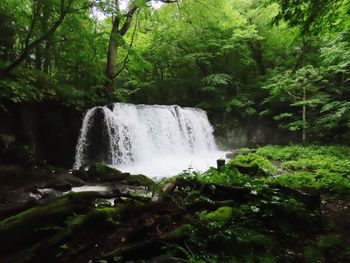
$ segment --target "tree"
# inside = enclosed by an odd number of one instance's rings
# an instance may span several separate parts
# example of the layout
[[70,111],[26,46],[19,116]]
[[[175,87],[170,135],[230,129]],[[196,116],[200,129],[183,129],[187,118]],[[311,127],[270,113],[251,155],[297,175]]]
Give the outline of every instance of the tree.
[[[282,106],[278,113],[274,117],[275,120],[281,122],[280,127],[289,129],[291,131],[296,131],[301,130],[301,140],[305,143],[307,139],[307,134],[309,130],[312,130],[312,124],[317,118],[317,110],[328,101],[328,96],[320,90],[320,82],[323,78],[318,69],[310,65],[308,65],[297,70],[296,72],[288,71],[278,74],[274,74],[274,76],[268,80],[263,89],[269,90],[269,96],[263,101],[271,106],[269,110],[261,113],[262,115],[271,113],[272,112],[271,108],[279,105],[282,101]],[[295,111],[295,107],[300,110]]]
[[[78,12],[84,9],[88,8],[92,6],[94,2],[87,1],[69,0],[60,0],[59,4],[57,7],[58,11],[58,15],[50,26],[47,26],[46,30],[38,36],[33,38],[34,33],[40,18],[40,11],[45,9],[47,6],[47,2],[43,0],[36,1],[36,0],[30,1],[31,6],[30,10],[31,14],[31,20],[25,39],[23,47],[19,55],[8,65],[4,68],[0,70],[0,72],[6,75],[10,73],[14,69],[20,65],[29,55],[31,50],[35,48],[44,41],[48,41],[53,34],[60,26],[63,22],[65,18],[68,14]],[[44,20],[48,19],[46,15]],[[55,13],[51,14],[55,16]]]
[[[112,26],[109,40],[107,56],[106,75],[108,80],[106,85],[109,90],[113,89],[112,88],[113,80],[118,76],[117,63],[118,49],[121,43],[123,37],[128,31],[131,25],[134,16],[138,9],[145,7],[152,0],[132,0],[128,3],[128,7],[127,11],[123,13],[120,11],[119,0],[114,0],[113,3],[114,9],[112,21]],[[173,3],[178,1],[176,0],[159,0],[160,2],[167,3]]]
[[331,27],[338,26],[341,19],[349,16],[350,8],[350,0],[300,0],[296,1],[284,0],[276,0],[280,5],[281,8],[279,14],[275,18],[275,22],[278,22],[283,19],[289,22],[291,26],[301,26],[301,32],[305,34],[311,31],[317,32],[321,31],[325,31]]

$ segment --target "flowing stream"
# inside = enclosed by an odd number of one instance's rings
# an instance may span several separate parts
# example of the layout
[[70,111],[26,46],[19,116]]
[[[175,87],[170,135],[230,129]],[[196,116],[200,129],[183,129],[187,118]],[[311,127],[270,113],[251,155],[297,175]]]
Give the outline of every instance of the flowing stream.
[[84,117],[76,149],[75,162],[73,168],[77,169],[81,166],[96,162],[103,162],[124,171],[134,173],[141,173],[151,177],[167,177],[175,175],[184,170],[190,168],[197,170],[206,170],[210,165],[214,166],[217,158],[225,155],[217,149],[213,135],[213,129],[207,117],[206,112],[200,109],[175,106],[145,105],[138,105],[122,103],[116,103],[109,106],[95,107],[87,111]]

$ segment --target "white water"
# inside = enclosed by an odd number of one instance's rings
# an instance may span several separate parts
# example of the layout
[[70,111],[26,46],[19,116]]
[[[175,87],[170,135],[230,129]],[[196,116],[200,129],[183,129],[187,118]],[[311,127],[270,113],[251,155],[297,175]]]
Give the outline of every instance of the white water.
[[175,175],[184,170],[190,168],[197,170],[205,170],[215,165],[216,159],[223,156],[223,152],[218,151],[213,135],[213,129],[209,122],[206,114],[204,110],[193,108],[182,108],[178,106],[138,105],[119,103],[115,103],[112,110],[105,106],[92,108],[85,114],[76,149],[76,156],[74,165],[74,169],[78,169],[79,167],[87,162],[87,147],[93,142],[89,142],[87,137],[89,130],[94,128],[93,117],[97,110],[102,111],[104,116],[104,124],[107,138],[99,138],[102,140],[108,140],[108,164],[114,166],[123,171],[134,173],[141,173],[151,177],[167,177]]

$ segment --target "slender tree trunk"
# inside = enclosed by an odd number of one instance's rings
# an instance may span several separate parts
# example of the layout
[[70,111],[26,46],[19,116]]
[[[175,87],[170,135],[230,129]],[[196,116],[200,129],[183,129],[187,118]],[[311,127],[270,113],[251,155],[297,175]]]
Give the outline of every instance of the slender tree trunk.
[[303,101],[302,116],[302,120],[303,124],[302,122],[303,127],[302,128],[302,140],[304,144],[306,141],[306,124],[307,126],[306,113],[307,109],[305,104],[306,100],[306,88],[304,85],[303,90]]
[[254,43],[250,42],[249,45],[251,49],[254,59],[258,67],[259,73],[261,75],[265,75],[266,73],[266,69],[263,60],[262,48],[262,44],[259,42]]
[[49,70],[51,62],[51,46],[52,36],[51,36],[46,40],[45,46],[44,57],[44,61],[43,70],[47,75],[49,72]]
[[42,55],[40,47],[40,44],[38,44],[37,46],[36,44],[35,51],[35,67],[37,70],[41,70],[42,59]]
[[[306,114],[307,108],[305,103],[306,101],[306,84],[304,84],[303,87],[303,96],[302,101],[303,99],[302,117],[302,142],[305,143],[306,141],[306,135],[307,123]],[[307,49],[307,45],[306,41],[305,36],[303,36],[302,43],[302,56],[301,54],[302,61],[302,65],[305,65],[305,56]]]

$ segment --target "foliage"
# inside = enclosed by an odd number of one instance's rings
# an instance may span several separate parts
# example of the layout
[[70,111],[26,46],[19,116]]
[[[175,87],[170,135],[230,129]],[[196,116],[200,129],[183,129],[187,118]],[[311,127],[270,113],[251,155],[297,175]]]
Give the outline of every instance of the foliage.
[[261,175],[266,175],[276,173],[276,169],[271,163],[269,160],[258,154],[254,153],[249,153],[251,154],[243,155],[239,155],[235,158],[229,163],[229,166],[233,167],[238,166],[243,166],[248,167],[261,173]]
[[295,2],[293,1],[282,0],[278,0],[281,6],[281,10],[275,20],[277,22],[282,19],[286,20],[293,26],[300,25],[303,33],[307,33],[310,31],[320,31],[328,29],[332,26],[338,26],[343,22],[344,16],[349,10],[349,1],[342,1],[338,0],[334,1],[328,0],[304,0]]
[[[224,0],[180,1],[176,4],[155,5],[146,1],[126,1],[118,7],[112,0],[97,1],[75,0],[69,12],[54,33],[29,50],[25,60],[10,76],[0,76],[1,99],[15,102],[55,100],[81,109],[120,100],[139,103],[174,104],[200,107],[210,112],[222,133],[250,120],[273,120],[276,125],[297,134],[305,131],[309,142],[331,140],[343,143],[348,142],[350,137],[349,109],[350,57],[349,36],[348,1],[260,1],[246,0],[242,1]],[[12,0],[4,0],[0,6],[1,22],[0,33],[0,69],[10,64],[25,50],[25,46],[42,36],[54,23],[59,15],[59,1],[23,1],[19,4]],[[137,9],[126,33],[113,36],[117,43],[116,67],[118,72],[111,91],[108,87],[105,69],[113,19],[118,18],[120,25],[125,23],[129,8],[133,6]]]
[[[344,237],[329,230],[326,234],[322,229],[319,208],[312,208],[305,203],[304,194],[311,190],[315,191],[319,190],[324,194],[341,194],[348,199],[350,187],[349,166],[350,149],[343,146],[294,145],[292,146],[271,146],[261,147],[253,151],[244,151],[219,171],[215,169],[210,169],[204,173],[186,171],[179,177],[189,181],[194,180],[206,186],[215,184],[208,193],[203,186],[198,188],[185,188],[180,191],[187,191],[184,204],[186,208],[201,209],[196,206],[188,206],[196,202],[203,205],[207,211],[200,210],[191,221],[190,239],[186,242],[185,246],[177,247],[181,255],[185,254],[189,262],[257,262],[291,262],[296,261],[315,262],[330,262],[336,258],[336,262],[347,262],[349,253]],[[249,191],[249,197],[240,201],[235,198],[231,200],[218,201],[221,197],[215,195],[211,196],[218,185],[225,186],[231,186]],[[271,169],[273,176],[258,177],[240,173],[234,165],[236,163],[254,163]],[[303,251],[296,251],[294,247],[300,247]],[[316,207],[320,205],[315,203]]]
[[313,187],[328,191],[332,191],[336,193],[341,193],[346,194],[350,188],[350,176],[349,172],[350,164],[349,160],[350,152],[348,147],[338,146],[319,146],[315,145],[307,146],[300,146],[296,145],[287,147],[273,146],[262,147],[257,150],[257,153],[270,159],[281,161],[280,166],[284,169],[284,174],[280,176],[271,179],[272,182],[277,182],[283,185],[298,189],[303,188]]

